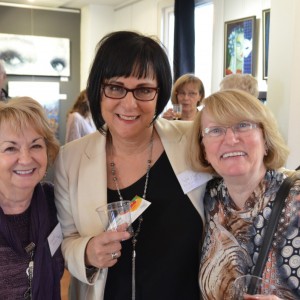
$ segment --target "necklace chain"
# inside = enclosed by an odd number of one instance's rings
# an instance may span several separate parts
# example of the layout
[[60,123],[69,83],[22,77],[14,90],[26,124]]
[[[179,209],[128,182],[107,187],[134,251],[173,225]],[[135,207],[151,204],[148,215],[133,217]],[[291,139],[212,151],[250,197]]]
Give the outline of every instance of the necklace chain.
[[[135,278],[136,266],[136,251],[137,237],[141,230],[141,225],[143,221],[142,215],[140,216],[139,217],[139,221],[138,226],[133,235],[132,240],[132,248],[133,246],[132,255],[132,300],[136,300],[136,282]],[[143,194],[143,199],[146,199],[146,194],[148,185],[149,175],[151,167],[152,159],[153,139],[154,130],[153,129],[149,144],[149,158],[147,161],[147,165],[145,182]],[[117,190],[119,198],[122,202],[124,200],[121,194],[116,173],[115,163],[112,160],[110,164],[111,169],[111,173],[113,178],[113,181]],[[111,147],[112,151],[113,152],[113,147]],[[113,157],[113,153],[112,154],[111,156]]]

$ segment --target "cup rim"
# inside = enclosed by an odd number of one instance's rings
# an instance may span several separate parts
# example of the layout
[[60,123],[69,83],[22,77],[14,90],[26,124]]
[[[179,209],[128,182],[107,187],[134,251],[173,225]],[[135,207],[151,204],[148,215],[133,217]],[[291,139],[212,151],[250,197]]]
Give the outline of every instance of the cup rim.
[[[117,204],[117,205],[122,203],[126,204],[125,203],[129,205],[129,210],[130,208],[130,202],[132,201],[128,200],[118,200],[120,201],[116,201],[104,204],[100,206],[95,209],[97,212],[102,211],[108,211],[114,209],[112,208],[108,208],[106,207],[110,204]],[[123,205],[119,206],[122,207],[122,206]]]

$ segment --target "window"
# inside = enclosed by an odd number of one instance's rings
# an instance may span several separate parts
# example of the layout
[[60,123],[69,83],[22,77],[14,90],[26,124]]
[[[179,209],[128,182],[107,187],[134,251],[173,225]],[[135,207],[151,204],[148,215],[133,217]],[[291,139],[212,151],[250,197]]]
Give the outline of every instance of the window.
[[205,89],[205,93],[208,97],[211,93],[212,53],[213,24],[213,3],[208,3],[210,4],[197,5],[195,9],[195,75],[199,77],[202,81],[204,85]]
[[[205,87],[205,92],[208,96],[211,92],[211,81],[212,59],[212,49],[213,27],[213,6],[212,1],[200,1],[198,0],[195,9],[195,75],[199,77],[202,80]],[[164,9],[163,18],[163,40],[164,44],[167,48],[172,69],[173,67],[173,59],[174,37],[174,7],[172,6]]]

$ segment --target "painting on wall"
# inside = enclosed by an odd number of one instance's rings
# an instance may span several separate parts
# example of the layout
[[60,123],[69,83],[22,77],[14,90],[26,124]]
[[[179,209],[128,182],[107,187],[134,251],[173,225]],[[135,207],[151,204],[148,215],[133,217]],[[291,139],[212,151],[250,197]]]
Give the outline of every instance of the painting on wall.
[[255,49],[254,45],[256,16],[252,16],[245,18],[225,22],[224,52],[224,76],[226,75],[239,73],[242,74],[249,74],[253,75],[253,60]]
[[0,33],[0,59],[4,61],[5,68],[8,75],[24,75],[47,76],[59,76],[66,77],[70,76],[70,40],[66,38],[62,38],[46,37],[26,35],[4,34]]
[[268,77],[268,67],[269,47],[269,42],[270,22],[270,9],[265,9],[267,10],[263,10],[262,16],[263,26],[263,79],[265,79],[265,81]]
[[59,130],[59,101],[60,97],[59,90],[59,82],[37,82],[29,81],[31,82],[19,81],[8,81],[8,87],[9,95],[12,97],[18,97],[25,96],[30,97],[38,101],[43,107],[49,120],[51,128],[58,138]]

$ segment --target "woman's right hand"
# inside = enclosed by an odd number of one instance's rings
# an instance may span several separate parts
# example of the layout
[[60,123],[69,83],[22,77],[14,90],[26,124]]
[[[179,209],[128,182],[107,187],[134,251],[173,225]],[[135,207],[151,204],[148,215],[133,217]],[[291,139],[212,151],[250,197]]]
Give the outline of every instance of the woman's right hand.
[[90,239],[87,245],[85,253],[86,254],[85,261],[86,266],[93,266],[99,268],[105,268],[110,267],[116,264],[117,260],[121,255],[121,251],[122,247],[121,242],[130,238],[132,236],[126,231],[119,232],[113,231],[106,231]]
[[174,109],[170,108],[168,110],[163,113],[162,117],[169,120],[173,120],[174,119],[174,115],[173,110]]

